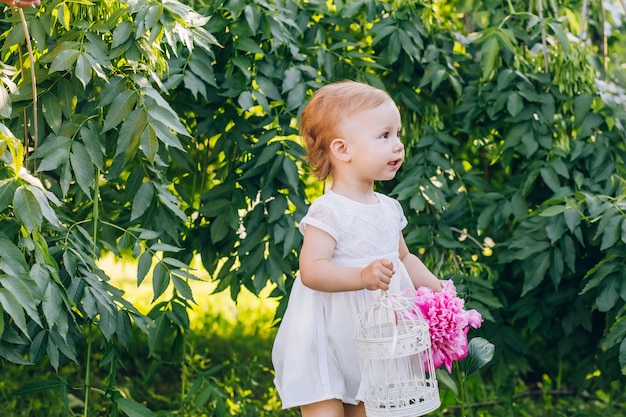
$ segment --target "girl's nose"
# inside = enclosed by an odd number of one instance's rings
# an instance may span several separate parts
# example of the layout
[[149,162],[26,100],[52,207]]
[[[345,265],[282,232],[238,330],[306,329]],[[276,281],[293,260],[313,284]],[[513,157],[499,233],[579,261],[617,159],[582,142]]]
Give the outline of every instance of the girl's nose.
[[404,150],[404,145],[400,139],[401,138],[396,137],[393,147],[394,152],[400,152]]

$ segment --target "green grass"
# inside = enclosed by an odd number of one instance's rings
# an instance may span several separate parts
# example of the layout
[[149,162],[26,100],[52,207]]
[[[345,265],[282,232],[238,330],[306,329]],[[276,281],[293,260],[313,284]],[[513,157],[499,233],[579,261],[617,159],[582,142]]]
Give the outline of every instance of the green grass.
[[[167,344],[149,358],[146,335],[136,329],[130,349],[121,351],[120,366],[116,367],[115,387],[122,395],[146,405],[158,416],[190,416],[194,417],[232,415],[246,417],[290,417],[299,415],[297,410],[280,410],[280,403],[272,382],[271,348],[276,329],[272,324],[277,301],[267,298],[268,290],[259,298],[243,290],[237,303],[233,302],[227,293],[211,294],[214,287],[210,281],[191,283],[197,304],[190,313],[191,330],[180,337],[184,349],[178,351]],[[475,375],[468,382],[468,393],[474,406],[469,408],[468,417],[626,417],[624,406],[626,395],[617,384],[609,393],[601,392],[587,393],[583,396],[573,396],[571,392],[555,390],[547,381],[531,390],[520,381],[512,381],[505,394],[495,391]],[[5,416],[43,416],[48,417],[84,415],[85,356],[83,351],[78,362],[62,365],[58,374],[45,362],[27,368],[0,361],[0,412]],[[118,287],[126,291],[127,298],[146,313],[151,307],[152,290],[148,281],[136,287],[134,265],[107,260],[106,270]],[[98,391],[106,389],[110,375],[109,370],[98,367],[103,355],[100,351],[90,364],[94,386],[86,416],[110,416],[110,402]],[[453,394],[441,388],[442,408],[430,415],[462,417]],[[57,385],[50,389],[34,390],[23,395],[12,395],[18,389],[35,381],[51,381]],[[94,351],[98,352],[100,340],[96,334]],[[200,272],[202,278],[208,277]]]

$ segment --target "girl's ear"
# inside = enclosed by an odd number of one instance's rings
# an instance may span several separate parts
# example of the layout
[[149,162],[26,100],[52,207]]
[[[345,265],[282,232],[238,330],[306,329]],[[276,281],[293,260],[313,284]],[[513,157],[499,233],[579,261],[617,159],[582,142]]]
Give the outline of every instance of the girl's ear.
[[330,144],[330,151],[333,156],[338,160],[344,162],[350,162],[351,158],[348,144],[346,140],[342,138],[337,138],[332,140]]

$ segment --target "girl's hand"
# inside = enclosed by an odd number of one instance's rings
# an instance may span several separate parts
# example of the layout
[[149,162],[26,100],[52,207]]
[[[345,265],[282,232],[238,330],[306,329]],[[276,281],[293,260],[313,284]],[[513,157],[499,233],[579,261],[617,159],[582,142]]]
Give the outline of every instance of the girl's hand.
[[392,262],[387,259],[380,259],[374,261],[361,270],[360,276],[361,284],[364,289],[373,290],[380,289],[384,291],[388,290],[391,278],[395,272],[395,268]]
[[439,292],[443,290],[448,286],[448,290],[449,289],[456,292],[456,287],[453,282],[452,280],[444,280],[438,279],[436,282],[435,286],[432,288],[434,292]]

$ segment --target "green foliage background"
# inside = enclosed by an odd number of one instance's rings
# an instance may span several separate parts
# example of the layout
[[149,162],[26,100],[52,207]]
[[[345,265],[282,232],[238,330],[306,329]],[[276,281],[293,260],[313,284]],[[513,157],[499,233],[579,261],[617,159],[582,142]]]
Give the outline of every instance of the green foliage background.
[[[593,3],[583,19],[583,4],[576,1],[558,5],[520,1],[456,1],[433,3],[410,1],[188,1],[49,0],[36,9],[19,12],[6,7],[0,21],[2,65],[0,69],[0,306],[0,355],[6,363],[26,364],[49,361],[55,369],[77,358],[78,345],[102,351],[101,365],[112,369],[106,393],[123,412],[143,412],[139,404],[128,402],[116,392],[114,370],[122,353],[132,343],[134,326],[144,331],[152,354],[165,343],[182,353],[194,295],[189,282],[197,279],[187,266],[197,254],[219,290],[228,290],[235,299],[243,286],[257,294],[271,282],[276,297],[289,293],[301,238],[295,227],[310,200],[323,191],[308,175],[297,133],[297,114],[315,88],[334,80],[357,79],[384,88],[396,99],[403,116],[407,161],[397,180],[377,187],[401,200],[409,220],[406,241],[440,277],[454,279],[469,308],[477,308],[487,320],[480,333],[496,345],[496,358],[485,376],[505,393],[512,376],[536,380],[545,373],[557,382],[582,388],[624,381],[626,370],[626,230],[623,180],[625,171],[624,14],[617,4]],[[95,262],[106,252],[137,259],[137,284],[151,279],[155,304],[147,315],[138,311]],[[22,17],[32,41],[33,61],[29,60]],[[94,344],[94,332],[105,342]]]

